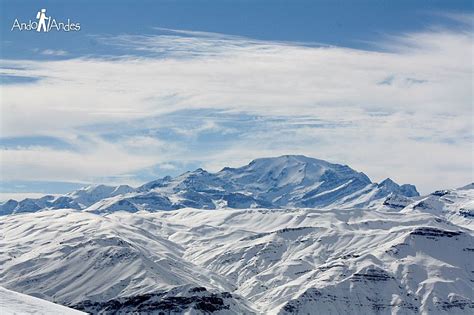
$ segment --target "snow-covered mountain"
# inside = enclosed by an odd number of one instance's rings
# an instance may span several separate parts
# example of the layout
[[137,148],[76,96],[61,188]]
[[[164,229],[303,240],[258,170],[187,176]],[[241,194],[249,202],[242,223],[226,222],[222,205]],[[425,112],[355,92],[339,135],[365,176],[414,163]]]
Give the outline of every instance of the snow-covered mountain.
[[[187,208],[174,211],[142,212],[132,213],[124,211],[102,214],[72,209],[53,210],[5,216],[0,223],[2,234],[0,259],[0,284],[6,288],[39,297],[94,314],[163,312],[173,314],[349,314],[471,314],[474,310],[474,241],[472,216],[465,215],[474,200],[474,189],[470,187],[451,191],[447,194],[436,193],[415,201],[401,209],[383,205],[378,209],[283,209],[203,210]],[[437,199],[436,207],[420,207],[433,199]]]
[[216,174],[200,169],[174,177],[165,177],[136,188],[125,186],[90,186],[62,196],[6,202],[2,205],[0,227],[0,286],[93,314],[449,314],[474,314],[474,183],[458,189],[442,190],[421,197],[413,185],[399,185],[388,179],[380,183],[372,183],[367,176],[348,167],[302,156],[283,156],[276,158],[259,159],[239,168],[225,168]]
[[444,190],[436,191],[429,195],[418,199],[417,201],[409,204],[400,211],[403,213],[410,213],[416,211],[421,211],[430,213],[442,217],[455,224],[463,226],[470,226],[470,225],[474,219],[474,182],[458,189]]
[[404,198],[418,197],[419,195],[414,185],[399,185],[388,178],[379,184],[371,182],[365,174],[353,170],[349,166],[329,163],[325,161],[303,156],[287,155],[282,157],[257,159],[245,166],[238,168],[226,168],[216,173],[210,173],[202,169],[188,172],[174,178],[168,176],[148,183],[136,188],[125,185],[115,187],[103,185],[87,187],[59,197],[48,196],[38,199],[26,199],[21,201],[9,200],[1,205],[0,214],[33,212],[50,209],[70,208],[103,213],[122,210],[132,212],[142,210],[153,211],[178,209],[188,207],[202,209],[232,208],[236,209],[255,208],[298,208],[302,207],[321,208],[336,207],[341,208],[366,207],[376,207],[383,203],[387,197],[393,195]]

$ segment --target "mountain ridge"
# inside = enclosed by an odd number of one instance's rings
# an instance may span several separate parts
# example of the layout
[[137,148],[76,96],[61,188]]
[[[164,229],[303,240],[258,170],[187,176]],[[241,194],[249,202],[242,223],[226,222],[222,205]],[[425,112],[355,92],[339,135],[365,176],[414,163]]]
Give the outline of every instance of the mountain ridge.
[[314,310],[329,314],[418,314],[423,313],[446,314],[472,314],[474,307],[472,264],[474,248],[473,222],[474,188],[438,191],[396,209],[386,206],[376,209],[238,209],[231,211],[220,209],[214,211],[186,208],[175,211],[100,213],[70,209],[51,210],[7,216],[0,222],[4,234],[0,242],[5,251],[0,252],[0,281],[7,289],[36,296],[93,314],[115,313],[234,314],[312,314]]
[[375,184],[364,174],[345,166],[299,156],[283,156],[278,158],[260,159],[239,168],[225,168],[215,174],[199,169],[173,177],[165,177],[137,187],[99,185],[86,187],[59,197],[47,196],[2,204],[10,209],[23,205],[21,211],[2,217],[0,225],[3,234],[0,240],[0,283],[7,289],[35,296],[92,314],[230,314],[313,314],[315,309],[324,314],[471,314],[474,309],[473,282],[474,225],[474,183],[455,189],[439,190],[421,197],[411,185],[399,185],[390,179]]
[[411,198],[420,196],[415,186],[409,184],[399,185],[389,178],[379,183],[374,183],[362,172],[358,172],[346,165],[337,164],[301,155],[285,155],[277,157],[255,159],[248,164],[237,168],[226,167],[215,173],[211,173],[201,168],[174,177],[168,176],[151,181],[135,188],[127,185],[112,186],[102,185],[91,185],[58,197],[46,196],[36,199],[10,200],[0,205],[0,214],[6,214],[41,211],[47,209],[57,209],[68,208],[80,210],[105,212],[122,210],[133,212],[144,210],[150,211],[173,210],[188,207],[200,209],[241,208],[322,208],[334,206],[347,208],[377,206],[383,203],[385,198],[394,194],[402,197]]

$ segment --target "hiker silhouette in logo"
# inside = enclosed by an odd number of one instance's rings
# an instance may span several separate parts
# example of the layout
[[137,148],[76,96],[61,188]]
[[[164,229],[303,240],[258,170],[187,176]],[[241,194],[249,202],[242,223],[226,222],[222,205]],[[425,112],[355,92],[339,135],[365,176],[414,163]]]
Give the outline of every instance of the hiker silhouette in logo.
[[41,11],[38,11],[36,17],[36,19],[39,19],[37,30],[37,32],[40,32],[42,27],[44,32],[47,32],[47,27],[46,20],[47,20],[50,18],[45,15],[46,9],[41,9]]

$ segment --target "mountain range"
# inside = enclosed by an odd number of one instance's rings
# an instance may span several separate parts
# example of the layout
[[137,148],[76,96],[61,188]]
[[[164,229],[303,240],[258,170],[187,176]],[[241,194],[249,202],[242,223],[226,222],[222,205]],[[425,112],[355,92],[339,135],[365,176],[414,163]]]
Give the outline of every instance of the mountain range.
[[135,188],[128,186],[91,186],[64,195],[5,202],[2,206],[0,249],[0,296],[21,293],[18,309],[32,296],[50,301],[30,303],[42,308],[53,302],[92,314],[434,314],[472,314],[474,310],[474,183],[455,189],[439,190],[421,197],[413,185],[398,185],[389,179],[374,184],[367,176],[348,167],[302,156],[283,156],[255,160],[241,168],[225,168],[214,174],[200,169],[174,177],[165,177]]
[[231,208],[235,209],[256,208],[322,208],[335,207],[339,208],[374,207],[384,202],[387,197],[410,198],[420,196],[414,185],[399,185],[390,179],[374,184],[364,173],[358,172],[346,165],[333,164],[325,161],[307,157],[286,155],[281,157],[256,159],[245,166],[238,168],[227,167],[216,173],[210,173],[200,168],[173,178],[169,176],[150,182],[136,188],[127,185],[113,186],[99,185],[86,187],[62,196],[47,195],[38,199],[25,199],[21,201],[10,200],[0,205],[0,214],[7,214],[39,211],[49,209],[75,209],[99,213],[119,211],[136,212],[142,210],[150,211],[173,210],[189,207],[199,209],[214,209]]

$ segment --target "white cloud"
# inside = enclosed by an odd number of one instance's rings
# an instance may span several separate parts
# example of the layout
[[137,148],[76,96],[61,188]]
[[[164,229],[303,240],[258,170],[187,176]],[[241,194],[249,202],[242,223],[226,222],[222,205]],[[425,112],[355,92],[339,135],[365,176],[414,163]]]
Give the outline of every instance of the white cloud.
[[[176,111],[205,108],[233,113],[248,113],[264,117],[281,116],[289,120],[280,126],[272,125],[250,134],[240,129],[242,136],[219,154],[204,155],[153,137],[111,141],[95,145],[87,153],[29,149],[2,152],[2,164],[10,179],[81,179],[92,176],[109,176],[132,172],[142,167],[174,161],[204,160],[211,167],[246,161],[257,156],[285,153],[303,153],[348,164],[376,179],[389,176],[417,184],[425,191],[435,188],[456,186],[472,180],[472,162],[473,38],[469,30],[453,32],[438,29],[431,31],[388,37],[378,52],[325,46],[307,46],[289,43],[261,41],[223,35],[190,33],[150,36],[125,36],[102,38],[103,42],[149,53],[148,57],[82,58],[57,61],[29,61],[3,60],[2,74],[43,78],[29,85],[13,84],[2,87],[2,136],[48,135],[72,139],[77,136],[79,127],[86,125],[123,122],[124,131],[133,120],[158,116]],[[299,128],[285,135],[297,117],[312,117],[335,123],[332,128]],[[186,135],[209,131],[225,133],[228,126],[216,126],[213,121],[203,121],[198,127],[174,126],[174,131]],[[340,124],[350,124],[351,128],[342,128]]]
[[69,54],[68,52],[64,50],[60,50],[46,49],[39,52],[43,55],[52,56],[67,56]]
[[87,182],[91,182],[96,178],[112,176],[138,170],[152,165],[156,162],[151,156],[133,154],[119,148],[109,143],[103,143],[96,146],[90,151],[73,152],[62,150],[54,150],[49,148],[39,147],[34,147],[10,149],[5,149],[1,151],[2,175],[2,180],[45,180]]
[[123,178],[130,183],[134,181],[134,177],[126,174],[154,166],[158,161],[170,159],[170,154],[166,151],[172,151],[175,155],[181,150],[171,143],[166,143],[154,138],[146,136],[129,136],[123,137],[118,141],[107,141],[92,134],[75,138],[69,138],[68,142],[75,150],[65,149],[57,149],[41,146],[19,146],[12,148],[4,148],[0,150],[1,167],[0,172],[3,181],[26,180],[42,180],[49,181],[82,182],[90,183],[99,178],[117,183],[117,178]]

